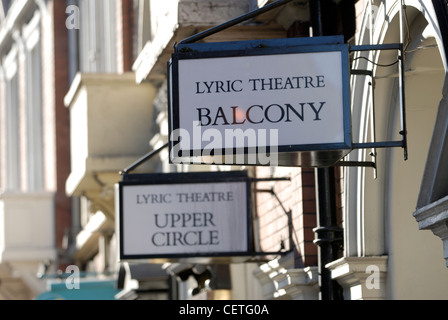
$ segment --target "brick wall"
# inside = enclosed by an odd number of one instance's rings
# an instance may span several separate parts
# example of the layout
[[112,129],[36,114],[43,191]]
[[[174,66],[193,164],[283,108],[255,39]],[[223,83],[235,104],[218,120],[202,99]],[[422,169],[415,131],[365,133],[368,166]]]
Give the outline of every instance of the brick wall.
[[[316,205],[315,172],[314,168],[281,168],[274,170],[276,178],[281,177],[288,177],[291,181],[261,182],[256,183],[256,218],[260,252],[279,252],[282,240],[286,249],[293,248],[295,252],[295,267],[312,266],[317,265],[317,246],[313,243],[315,236],[313,229],[317,226]],[[343,170],[339,167],[335,167],[335,180],[336,216],[337,225],[341,227],[343,222]],[[272,169],[267,167],[257,167],[256,172],[256,178],[268,178],[272,176]],[[287,212],[291,212],[291,218],[289,222]],[[288,227],[291,220],[292,230]],[[274,194],[266,191],[272,190]]]
[[65,183],[70,172],[70,131],[69,110],[65,106],[63,100],[65,95],[68,90],[68,51],[67,30],[65,24],[67,16],[65,12],[66,8],[65,1],[54,0],[52,10],[54,18],[53,22],[54,42],[53,52],[54,60],[54,104],[55,111],[56,175],[55,216],[56,234],[56,247],[61,249],[64,233],[71,227],[71,199],[65,195]]
[[[288,177],[291,181],[269,182],[257,182],[256,205],[256,213],[258,220],[260,246],[260,250],[264,252],[275,252],[280,250],[280,245],[283,240],[286,249],[293,248],[295,252],[296,267],[317,265],[317,247],[313,244],[314,236],[313,228],[316,228],[316,212],[314,178],[314,169],[290,168],[281,168],[276,170],[275,177]],[[257,178],[267,178],[271,176],[271,168],[256,168],[256,174]],[[274,194],[262,191],[272,189]],[[292,229],[288,228],[292,222]],[[288,219],[289,212],[291,213]]]
[[117,16],[116,14],[117,22],[116,26],[117,41],[116,45],[117,51],[117,68],[118,72],[127,72],[132,71],[132,66],[134,58],[133,48],[134,38],[134,7],[133,0],[122,0],[117,2]]
[[344,182],[343,167],[336,167],[335,170],[335,179],[336,187],[335,185],[336,201],[336,218],[337,226],[342,227],[343,225],[343,221],[344,203],[343,198],[344,200]]

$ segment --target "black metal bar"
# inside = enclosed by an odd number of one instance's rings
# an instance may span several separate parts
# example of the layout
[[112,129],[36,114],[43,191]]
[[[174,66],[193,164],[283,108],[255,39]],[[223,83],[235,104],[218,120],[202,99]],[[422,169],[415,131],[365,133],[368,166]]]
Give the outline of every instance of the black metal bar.
[[401,43],[389,43],[391,44],[387,44],[367,45],[357,45],[349,46],[349,51],[353,52],[354,51],[365,51],[384,50],[399,50],[403,47]]
[[337,166],[362,167],[369,167],[376,168],[376,164],[374,162],[366,161],[339,161],[334,165]]
[[372,148],[380,148],[399,147],[404,147],[404,145],[403,141],[388,141],[384,142],[377,142],[357,143],[353,143],[352,146],[353,149]]
[[349,72],[353,75],[362,75],[371,76],[372,78],[373,74],[373,71],[369,70],[355,69],[353,69]]
[[279,0],[258,9],[252,11],[239,17],[216,26],[194,35],[183,40],[178,44],[183,44],[192,43],[205,38],[206,37],[238,24],[247,20],[253,18],[266,12],[288,3],[293,0]]
[[294,250],[290,249],[289,250],[274,252],[260,252],[256,251],[251,253],[253,257],[254,256],[266,256],[277,255],[275,256],[281,255],[285,255],[292,252]]
[[158,154],[158,153],[169,145],[169,141],[162,146],[157,149],[153,150],[132,164],[128,167],[121,171],[120,170],[120,175],[123,175],[128,173],[133,170],[156,154]]
[[322,16],[321,13],[321,1],[319,0],[315,0],[317,1],[311,1],[309,2],[310,10],[310,16],[312,31],[312,36],[322,36],[323,34]]
[[248,179],[252,182],[261,182],[278,181],[291,181],[291,178],[287,177],[276,177],[278,178],[273,177],[270,177],[266,178],[250,178]]
[[404,58],[404,52],[403,47],[401,44],[400,50],[400,54],[399,58],[400,62],[399,64],[400,72],[400,76],[399,81],[401,88],[400,87],[401,109],[401,125],[402,129],[400,133],[402,136],[402,142],[404,150],[404,160],[408,160],[407,138],[407,126],[406,121],[405,98],[405,81]]

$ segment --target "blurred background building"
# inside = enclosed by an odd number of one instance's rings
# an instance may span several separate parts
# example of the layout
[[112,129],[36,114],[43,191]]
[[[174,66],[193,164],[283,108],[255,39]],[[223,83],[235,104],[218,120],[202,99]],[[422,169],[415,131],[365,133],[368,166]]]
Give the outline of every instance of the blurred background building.
[[39,279],[46,272],[54,274],[59,269],[65,270],[65,265],[72,264],[72,259],[65,251],[65,240],[71,226],[72,201],[65,193],[65,181],[70,171],[69,114],[62,101],[68,88],[67,57],[67,33],[65,27],[65,3],[58,1],[2,1],[0,9],[0,52],[1,59],[0,80],[0,178],[0,276],[1,280],[0,297],[6,299],[29,299],[46,290],[45,283]]

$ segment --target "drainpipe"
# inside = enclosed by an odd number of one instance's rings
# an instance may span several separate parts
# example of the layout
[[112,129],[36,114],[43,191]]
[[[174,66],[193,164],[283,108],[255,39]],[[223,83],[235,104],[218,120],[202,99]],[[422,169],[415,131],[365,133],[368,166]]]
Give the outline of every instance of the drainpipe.
[[[71,29],[67,29],[68,43],[68,69],[69,86],[71,85],[73,80],[77,73],[80,69],[79,62],[79,30],[75,28]],[[66,4],[68,9],[71,5],[79,8],[79,0],[66,0]]]
[[338,299],[338,285],[331,277],[331,272],[324,266],[337,259],[337,249],[341,240],[342,230],[336,225],[335,184],[334,168],[315,168],[316,194],[317,226],[314,230],[316,237],[314,242],[318,247],[318,259],[319,281],[320,292],[319,297],[322,300],[334,300]]
[[[316,199],[317,226],[314,230],[316,238],[314,242],[318,247],[318,261],[319,283],[320,290],[319,295],[319,300],[334,300],[339,298],[338,291],[338,285],[335,281],[331,279],[331,272],[324,266],[337,258],[337,246],[342,232],[336,225],[335,177],[334,168],[315,168]],[[312,36],[324,36],[323,28],[322,9],[323,3],[319,0],[309,1]]]

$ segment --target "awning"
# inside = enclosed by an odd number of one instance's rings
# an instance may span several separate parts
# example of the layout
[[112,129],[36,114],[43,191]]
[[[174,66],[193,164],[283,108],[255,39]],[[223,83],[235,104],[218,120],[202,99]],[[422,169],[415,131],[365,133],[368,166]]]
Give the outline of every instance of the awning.
[[36,297],[35,300],[116,300],[115,296],[119,291],[116,287],[116,280],[81,280],[80,283],[79,289],[74,288],[70,290],[65,281],[50,283],[49,286],[49,290]]

